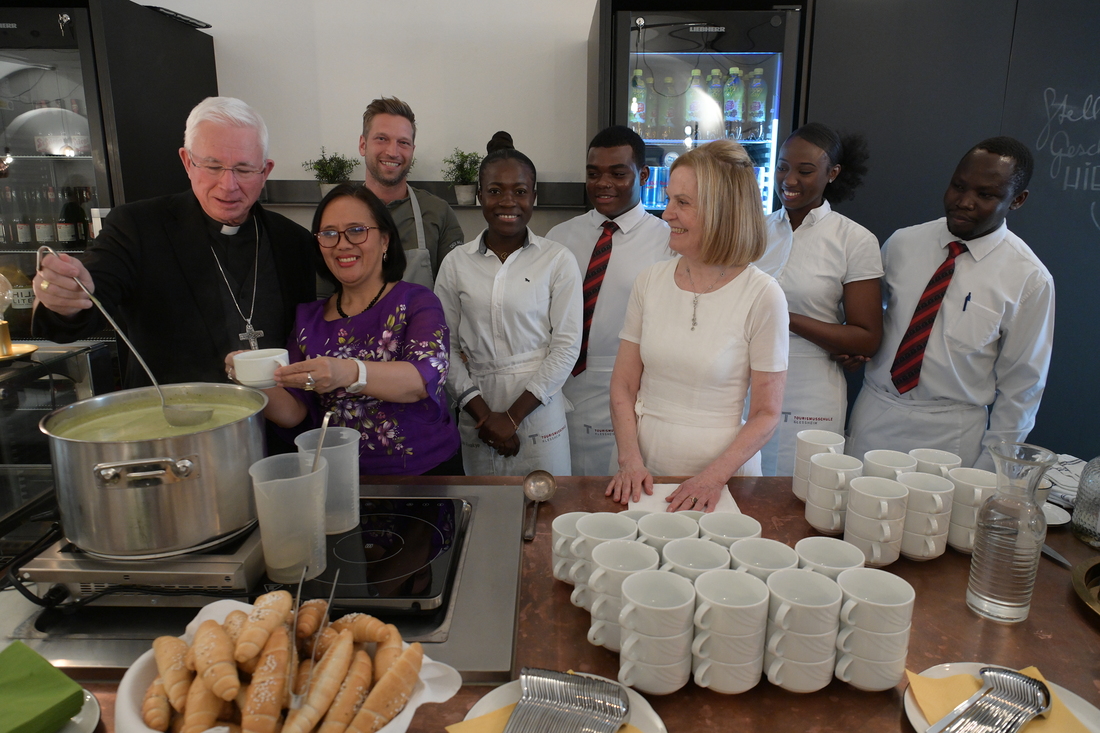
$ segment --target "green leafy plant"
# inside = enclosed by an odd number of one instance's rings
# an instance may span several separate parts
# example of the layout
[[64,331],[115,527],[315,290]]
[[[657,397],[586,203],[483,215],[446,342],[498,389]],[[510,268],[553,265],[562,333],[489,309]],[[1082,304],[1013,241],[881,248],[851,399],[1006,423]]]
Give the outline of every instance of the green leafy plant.
[[339,153],[327,154],[323,145],[319,159],[305,161],[302,165],[304,169],[313,173],[319,183],[328,184],[334,184],[348,181],[352,172],[359,162],[357,158],[348,157]]
[[479,168],[483,157],[475,152],[464,152],[455,147],[454,153],[443,160],[445,166],[442,170],[443,179],[453,185],[477,185]]

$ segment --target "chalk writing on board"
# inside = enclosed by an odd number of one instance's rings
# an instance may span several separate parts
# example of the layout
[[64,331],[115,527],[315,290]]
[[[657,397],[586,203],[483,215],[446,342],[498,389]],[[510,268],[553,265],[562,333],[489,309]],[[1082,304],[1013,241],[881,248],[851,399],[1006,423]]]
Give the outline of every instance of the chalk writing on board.
[[[1043,93],[1045,120],[1034,145],[1041,161],[1044,152],[1050,156],[1049,176],[1057,188],[1065,192],[1082,193],[1100,192],[1100,95],[1089,94],[1079,101],[1066,94],[1060,94],[1054,87],[1047,87]],[[1097,201],[1090,203],[1090,217],[1093,224],[1100,230],[1100,219],[1097,214]]]
[[1098,220],[1096,209],[1096,202],[1093,202],[1090,207],[1090,213],[1092,221],[1094,225],[1100,231],[1100,220]]

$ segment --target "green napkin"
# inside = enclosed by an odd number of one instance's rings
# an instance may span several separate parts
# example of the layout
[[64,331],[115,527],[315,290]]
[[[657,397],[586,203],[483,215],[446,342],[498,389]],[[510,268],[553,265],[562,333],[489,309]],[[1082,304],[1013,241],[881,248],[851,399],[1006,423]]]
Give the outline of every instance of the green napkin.
[[81,710],[83,703],[83,690],[78,684],[34,651],[17,640],[0,653],[0,733],[54,733]]

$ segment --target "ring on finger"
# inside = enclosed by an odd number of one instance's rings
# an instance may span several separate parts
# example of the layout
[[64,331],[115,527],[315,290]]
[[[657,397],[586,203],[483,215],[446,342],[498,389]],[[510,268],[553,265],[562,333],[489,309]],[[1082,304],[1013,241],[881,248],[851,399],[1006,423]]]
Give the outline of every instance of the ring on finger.
[[316,383],[313,377],[311,372],[307,372],[304,387],[305,391],[313,391]]
[[45,291],[48,288],[50,284],[47,280],[43,279],[41,280],[40,289],[41,291]]
[[691,506],[694,507],[697,503],[697,497],[693,497],[695,496],[691,497]]

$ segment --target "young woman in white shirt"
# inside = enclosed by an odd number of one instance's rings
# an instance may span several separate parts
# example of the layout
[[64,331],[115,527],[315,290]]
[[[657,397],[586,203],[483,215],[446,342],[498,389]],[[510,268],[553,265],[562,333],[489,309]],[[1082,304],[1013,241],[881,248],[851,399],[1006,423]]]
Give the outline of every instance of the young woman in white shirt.
[[831,204],[851,198],[866,172],[867,148],[862,135],[841,136],[823,124],[810,123],[792,133],[781,147],[776,168],[776,189],[783,207],[767,217],[768,249],[756,265],[776,278],[787,298],[790,315],[790,362],[780,424],[761,454],[763,474],[808,477],[808,465],[798,466],[795,459],[796,434],[803,429],[821,429],[843,434],[848,388],[838,359],[845,356],[851,365],[868,360],[878,350],[882,335],[882,307],[880,282],[883,272],[878,242],[871,232],[833,209]]

